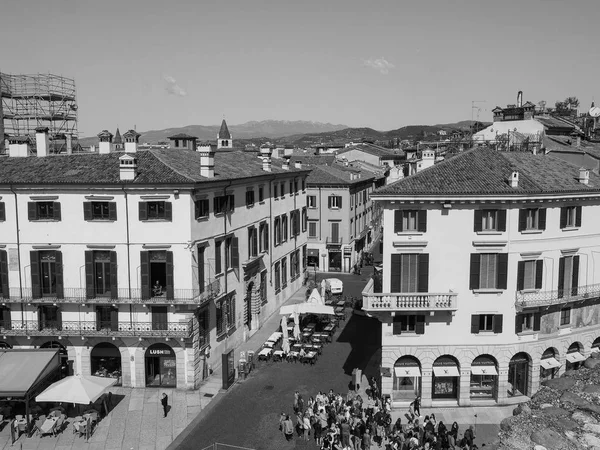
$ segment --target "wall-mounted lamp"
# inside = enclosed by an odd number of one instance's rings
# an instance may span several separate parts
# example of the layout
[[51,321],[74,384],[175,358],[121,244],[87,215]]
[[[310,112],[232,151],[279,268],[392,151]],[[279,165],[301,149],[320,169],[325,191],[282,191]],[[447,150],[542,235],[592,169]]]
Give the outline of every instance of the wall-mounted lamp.
[[448,202],[446,203],[444,203],[443,206],[445,209],[450,209],[452,208],[452,204]]

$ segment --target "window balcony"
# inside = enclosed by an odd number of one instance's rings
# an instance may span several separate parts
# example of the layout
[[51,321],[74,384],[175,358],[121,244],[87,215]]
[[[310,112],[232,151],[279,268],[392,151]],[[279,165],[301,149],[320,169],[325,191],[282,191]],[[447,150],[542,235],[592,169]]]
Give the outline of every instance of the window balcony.
[[374,287],[374,281],[372,278],[367,284],[363,292],[363,304],[362,309],[367,312],[418,311],[426,312],[445,311],[453,312],[457,310],[457,293],[452,292],[444,293],[376,293]]
[[600,297],[600,284],[591,284],[565,290],[541,291],[536,290],[526,291],[517,291],[515,304],[517,311],[521,311],[527,308],[533,308],[556,305],[562,305],[574,302]]
[[343,239],[344,238],[338,237],[327,237],[326,240],[326,245],[333,246],[338,246],[342,245]]

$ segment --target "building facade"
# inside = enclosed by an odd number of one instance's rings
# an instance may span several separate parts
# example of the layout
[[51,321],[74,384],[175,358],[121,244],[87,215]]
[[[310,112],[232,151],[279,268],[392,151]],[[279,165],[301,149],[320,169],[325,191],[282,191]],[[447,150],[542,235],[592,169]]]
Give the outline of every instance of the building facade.
[[600,345],[600,269],[597,261],[600,239],[596,223],[600,218],[600,176],[551,156],[520,153],[504,153],[478,147],[379,190],[371,195],[384,209],[383,277],[374,277],[363,291],[363,309],[382,322],[382,393],[390,396],[395,407],[405,405],[421,394],[423,405],[482,405],[516,403],[535,392],[543,380],[558,376],[568,369],[574,369]]

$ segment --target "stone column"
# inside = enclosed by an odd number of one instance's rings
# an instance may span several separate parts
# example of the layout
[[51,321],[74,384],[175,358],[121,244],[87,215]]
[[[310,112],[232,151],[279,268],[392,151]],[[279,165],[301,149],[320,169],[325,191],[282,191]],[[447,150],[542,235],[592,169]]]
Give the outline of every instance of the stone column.
[[508,379],[508,367],[501,368],[499,367],[497,379],[497,404],[507,404],[509,386]]
[[432,407],[432,386],[433,382],[432,377],[433,375],[432,370],[422,370],[421,387],[421,407]]
[[470,380],[471,372],[470,368],[467,369],[461,368],[460,373],[461,375],[459,381],[459,395],[458,402],[460,406],[471,406],[470,389]]
[[132,387],[131,376],[131,372],[130,355],[128,347],[120,346],[119,349],[121,356],[121,371],[122,387]]

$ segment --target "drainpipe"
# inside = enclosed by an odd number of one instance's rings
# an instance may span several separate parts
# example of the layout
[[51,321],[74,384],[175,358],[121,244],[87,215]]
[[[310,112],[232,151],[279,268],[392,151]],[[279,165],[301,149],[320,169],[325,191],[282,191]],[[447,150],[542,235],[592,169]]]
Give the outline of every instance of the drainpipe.
[[[273,177],[269,179],[268,187],[269,185],[269,225],[270,233],[273,233],[273,237],[275,232],[272,213],[272,204],[273,200],[272,195],[272,183],[277,177]],[[271,236],[268,236],[269,261],[269,271],[268,269],[269,277],[269,282],[272,287],[273,284],[273,276],[272,272],[273,262],[273,250],[271,247]]]
[[131,272],[130,249],[130,236],[129,219],[128,196],[123,184],[122,189],[124,193],[126,210],[126,237],[127,259],[128,283],[129,304],[130,314],[130,323],[133,323],[133,313],[131,299],[132,298],[131,291]]
[[[19,279],[19,285],[20,299],[23,300],[23,287],[21,267],[20,231],[19,222],[19,213],[18,206],[17,195],[13,188],[13,186],[11,183],[10,189],[14,196],[15,202],[15,217],[16,229],[17,251],[17,256]],[[24,322],[24,308],[22,300],[20,303],[21,310],[22,322]]]
[[[227,270],[225,270],[224,277],[224,290],[227,294],[228,290],[228,277]],[[226,236],[227,232],[227,216],[229,211],[228,210],[224,213],[223,217],[224,221],[224,236]],[[228,185],[224,187],[224,195],[227,196],[227,189],[232,186],[232,181],[230,180]],[[238,246],[238,253],[239,251],[239,244]],[[223,266],[223,260],[222,262],[222,268]]]

